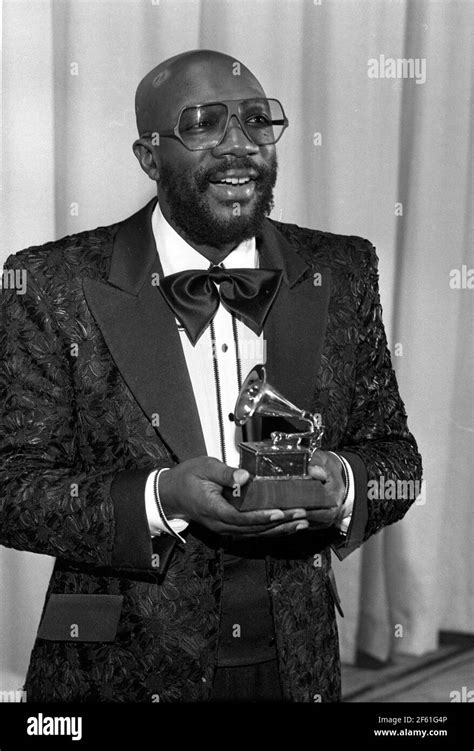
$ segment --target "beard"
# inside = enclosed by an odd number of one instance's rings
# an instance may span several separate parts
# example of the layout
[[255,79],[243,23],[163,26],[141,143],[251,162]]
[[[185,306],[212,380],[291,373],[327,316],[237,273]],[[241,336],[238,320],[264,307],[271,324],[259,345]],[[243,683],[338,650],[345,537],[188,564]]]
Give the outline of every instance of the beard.
[[[217,247],[227,244],[238,244],[255,236],[265,219],[270,213],[274,205],[273,192],[277,176],[277,160],[275,154],[270,163],[256,166],[250,157],[230,158],[213,168],[201,169],[195,172],[184,172],[162,164],[160,172],[160,183],[166,195],[172,221],[178,227],[183,230],[189,239],[196,244]],[[258,173],[255,182],[255,196],[250,212],[242,215],[233,215],[234,200],[228,200],[229,216],[224,218],[215,215],[207,202],[205,195],[213,176],[226,170],[246,168]]]

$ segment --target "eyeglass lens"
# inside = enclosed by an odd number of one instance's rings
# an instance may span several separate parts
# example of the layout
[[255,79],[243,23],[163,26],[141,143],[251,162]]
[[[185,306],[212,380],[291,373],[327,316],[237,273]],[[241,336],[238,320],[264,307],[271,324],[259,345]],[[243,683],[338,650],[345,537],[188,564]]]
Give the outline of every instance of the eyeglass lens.
[[[227,105],[222,103],[188,107],[182,112],[179,123],[179,133],[184,143],[191,149],[198,149],[211,148],[217,145],[224,135],[228,110]],[[258,145],[276,143],[284,128],[283,120],[284,116],[280,103],[273,99],[258,98],[243,100],[238,104],[238,112],[241,124],[247,136]]]

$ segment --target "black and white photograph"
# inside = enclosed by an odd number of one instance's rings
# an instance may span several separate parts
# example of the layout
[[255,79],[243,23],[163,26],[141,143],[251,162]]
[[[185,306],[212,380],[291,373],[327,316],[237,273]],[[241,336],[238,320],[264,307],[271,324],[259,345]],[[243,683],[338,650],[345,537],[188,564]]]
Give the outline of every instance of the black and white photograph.
[[154,733],[199,732],[221,721],[238,737],[244,717],[256,724],[316,727],[327,739],[369,747],[473,749],[474,733],[467,705],[474,702],[473,438],[472,37],[472,0],[2,0],[2,236],[0,262],[0,750],[90,748],[101,738],[150,742]]

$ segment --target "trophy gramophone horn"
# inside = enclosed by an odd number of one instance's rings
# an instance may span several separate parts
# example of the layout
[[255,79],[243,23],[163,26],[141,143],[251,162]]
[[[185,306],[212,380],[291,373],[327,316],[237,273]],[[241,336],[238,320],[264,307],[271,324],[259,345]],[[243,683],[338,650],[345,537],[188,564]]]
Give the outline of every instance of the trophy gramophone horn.
[[253,415],[296,418],[308,422],[314,430],[316,424],[315,419],[311,413],[300,409],[284,397],[267,382],[266,368],[262,365],[256,365],[246,378],[241,390],[234,409],[234,421],[240,426],[244,425]]

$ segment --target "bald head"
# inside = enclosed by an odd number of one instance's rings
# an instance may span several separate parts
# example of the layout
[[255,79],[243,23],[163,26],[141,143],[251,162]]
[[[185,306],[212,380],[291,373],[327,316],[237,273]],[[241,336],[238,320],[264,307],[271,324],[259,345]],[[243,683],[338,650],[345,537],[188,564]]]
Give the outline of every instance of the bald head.
[[172,127],[181,108],[187,105],[222,99],[232,99],[266,95],[256,78],[247,67],[233,57],[212,50],[193,50],[173,57],[161,63],[150,71],[142,80],[137,89],[135,100],[136,117],[139,134],[149,133],[158,130]]

